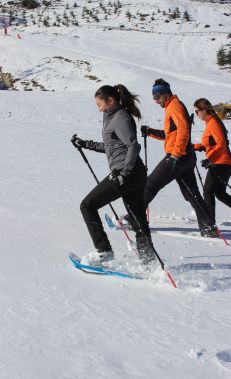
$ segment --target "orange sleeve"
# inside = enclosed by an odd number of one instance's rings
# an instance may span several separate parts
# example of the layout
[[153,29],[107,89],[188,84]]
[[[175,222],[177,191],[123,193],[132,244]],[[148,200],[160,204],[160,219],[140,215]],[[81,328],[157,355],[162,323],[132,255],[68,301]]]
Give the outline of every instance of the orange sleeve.
[[148,135],[152,138],[160,140],[165,140],[165,134],[164,130],[158,129],[156,129],[150,128]]
[[186,154],[186,150],[189,139],[189,127],[188,122],[185,116],[185,112],[181,104],[179,103],[180,104],[176,104],[172,107],[170,111],[170,115],[172,118],[177,128],[176,135],[176,139],[172,153],[173,156],[179,157]]
[[225,139],[222,130],[220,126],[214,118],[212,121],[211,119],[208,129],[209,133],[214,139],[216,143],[211,150],[212,151],[206,151],[206,157],[209,159],[211,155],[212,155],[218,151],[219,151],[220,154],[227,153],[227,149]]

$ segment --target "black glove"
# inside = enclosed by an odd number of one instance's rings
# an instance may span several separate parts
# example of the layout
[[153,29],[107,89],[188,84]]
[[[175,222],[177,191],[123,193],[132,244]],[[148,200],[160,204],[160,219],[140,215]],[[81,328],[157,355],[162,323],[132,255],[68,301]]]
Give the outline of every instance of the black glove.
[[204,151],[205,153],[206,149],[202,144],[201,148],[200,146],[198,150],[200,152]]
[[142,137],[147,137],[149,135],[150,131],[151,128],[149,126],[143,125],[141,127],[141,133]]
[[79,149],[80,148],[86,148],[86,141],[81,139],[82,138],[78,138],[77,135],[78,134],[74,134],[72,137],[71,141],[74,146]]
[[110,182],[112,186],[114,191],[116,192],[120,187],[121,186],[123,185],[124,181],[124,177],[117,172],[115,171],[116,172],[112,172],[109,176],[109,178],[108,176]]
[[169,155],[166,160],[170,169],[174,172],[176,172],[178,168],[178,164],[179,158],[172,155]]
[[211,168],[212,167],[212,163],[209,159],[205,159],[201,161],[201,166],[205,168],[206,169]]

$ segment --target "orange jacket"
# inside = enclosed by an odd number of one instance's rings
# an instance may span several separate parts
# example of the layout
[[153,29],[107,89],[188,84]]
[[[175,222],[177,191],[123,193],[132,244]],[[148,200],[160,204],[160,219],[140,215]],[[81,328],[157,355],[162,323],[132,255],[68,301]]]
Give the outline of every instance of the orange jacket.
[[150,130],[149,135],[150,137],[158,139],[165,140],[165,152],[174,156],[179,157],[187,154],[187,146],[190,138],[189,121],[187,120],[185,108],[184,107],[175,94],[165,103],[165,112],[164,127],[164,131],[153,129]]
[[204,146],[206,150],[206,158],[210,160],[214,164],[218,164],[231,165],[231,155],[228,147],[227,140],[224,135],[222,126],[218,122],[213,116],[209,116],[206,122],[206,126],[204,132],[202,136],[201,144],[194,144],[194,149],[198,151],[200,147]]

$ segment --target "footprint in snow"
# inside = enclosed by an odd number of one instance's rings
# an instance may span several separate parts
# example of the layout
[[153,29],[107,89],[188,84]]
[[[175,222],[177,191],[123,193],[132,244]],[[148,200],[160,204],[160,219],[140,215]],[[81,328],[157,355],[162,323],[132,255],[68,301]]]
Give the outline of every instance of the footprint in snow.
[[206,353],[208,352],[204,349],[202,349],[198,351],[192,348],[192,350],[191,348],[188,354],[191,358],[198,359],[202,358],[202,357],[204,358],[205,353]]
[[224,350],[217,353],[216,355],[218,359],[220,364],[224,367],[230,369],[231,369],[231,349],[226,349],[228,350]]

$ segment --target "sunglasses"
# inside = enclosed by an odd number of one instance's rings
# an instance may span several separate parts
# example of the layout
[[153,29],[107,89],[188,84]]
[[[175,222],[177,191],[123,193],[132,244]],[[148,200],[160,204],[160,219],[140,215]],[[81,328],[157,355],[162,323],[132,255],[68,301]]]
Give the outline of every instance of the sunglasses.
[[205,110],[203,109],[198,109],[196,110],[195,111],[195,112],[197,116],[199,112]]
[[153,95],[153,99],[154,101],[158,101],[160,98],[161,94],[156,94],[158,95]]

